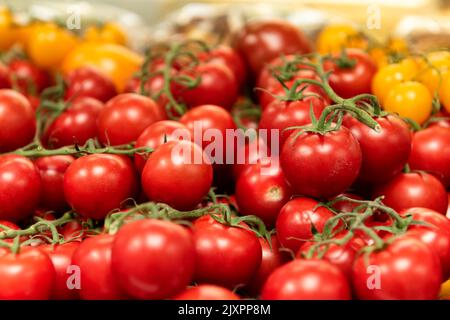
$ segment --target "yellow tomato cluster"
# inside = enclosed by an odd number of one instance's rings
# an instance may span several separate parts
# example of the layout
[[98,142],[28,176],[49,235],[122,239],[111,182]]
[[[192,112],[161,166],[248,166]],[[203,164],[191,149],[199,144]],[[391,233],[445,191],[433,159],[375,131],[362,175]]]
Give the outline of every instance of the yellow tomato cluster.
[[324,54],[340,52],[343,48],[352,48],[367,49],[368,43],[364,36],[355,28],[353,26],[344,24],[336,24],[327,26],[322,30],[318,36],[316,44],[316,49],[318,53]]

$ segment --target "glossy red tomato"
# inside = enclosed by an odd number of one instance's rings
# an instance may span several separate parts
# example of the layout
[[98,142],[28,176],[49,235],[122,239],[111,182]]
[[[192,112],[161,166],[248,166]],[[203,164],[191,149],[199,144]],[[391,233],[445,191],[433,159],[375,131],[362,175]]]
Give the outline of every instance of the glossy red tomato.
[[[353,212],[360,204],[349,201],[343,200],[335,202],[331,207],[339,213],[344,212]],[[364,199],[360,196],[355,194],[349,193],[343,193],[345,194],[338,195],[336,198],[340,196],[345,196],[352,199],[358,200],[362,200]]]
[[83,224],[83,220],[73,220],[69,222],[68,222],[58,229],[59,234],[63,237],[64,240],[69,241],[77,241],[81,242],[86,236],[87,235],[86,228]]
[[0,158],[0,219],[9,220],[15,222],[19,221],[27,217],[32,215],[40,200],[41,186],[40,174],[32,161],[24,157],[16,155],[2,155]]
[[238,179],[236,185],[236,200],[241,214],[246,215],[255,215],[262,219],[268,227],[272,227],[275,223],[280,210],[290,198],[292,193],[279,166],[265,168],[259,164],[255,164],[250,167],[241,174]]
[[295,260],[282,266],[274,271],[267,280],[263,288],[261,298],[265,300],[351,300],[351,294],[350,286],[345,276],[339,268],[324,260]]
[[109,154],[92,154],[76,159],[68,168],[64,176],[64,190],[65,198],[77,213],[87,218],[100,219],[104,218],[111,210],[120,208],[122,202],[127,199],[133,196],[137,187],[136,174],[130,159],[124,156]]
[[[185,125],[177,121],[169,120],[163,120],[154,123],[145,129],[140,135],[136,141],[135,148],[146,147],[150,148],[155,149],[166,142],[178,140],[185,135],[189,137],[190,133]],[[142,173],[145,163],[148,158],[148,154],[140,154],[136,153],[134,156],[134,161],[137,168]]]
[[103,144],[115,145],[126,144],[135,141],[144,130],[150,125],[155,122],[165,119],[165,114],[163,109],[150,98],[140,95],[132,93],[125,93],[114,97],[106,103],[105,107],[100,114],[98,118],[98,137]]
[[440,179],[446,187],[450,187],[450,128],[446,128],[438,126],[434,126],[415,133],[412,143],[412,149],[409,161],[411,169],[418,170],[423,170],[432,173]]
[[174,300],[240,300],[239,296],[234,293],[228,289],[214,285],[202,284],[197,286],[191,287],[182,292],[174,297]]
[[276,223],[277,237],[283,247],[292,250],[293,253],[296,253],[302,244],[311,239],[313,236],[312,230],[313,226],[318,232],[322,232],[325,224],[330,218],[334,216],[333,212],[322,206],[318,206],[319,202],[313,199],[303,197],[299,197],[291,200],[284,205],[279,214]]
[[41,189],[42,189],[40,201],[40,207],[58,212],[60,212],[68,206],[64,196],[63,183],[64,174],[68,167],[75,159],[75,158],[69,155],[58,155],[56,156],[51,156],[38,158],[34,162],[40,173],[41,179]]
[[113,82],[107,77],[95,69],[90,67],[84,67],[73,70],[69,73],[65,79],[67,87],[65,99],[71,99],[79,97],[91,97],[103,102],[106,102],[117,94],[117,92]]
[[2,63],[0,63],[0,89],[4,89],[12,87],[11,86],[11,85],[9,77],[9,72],[7,67]]
[[247,24],[239,33],[235,41],[235,46],[238,51],[243,57],[252,73],[256,77],[264,65],[282,54],[303,54],[311,51],[311,47],[308,40],[298,28],[286,22],[273,20],[271,21],[257,21]]
[[371,56],[362,50],[350,48],[344,51],[346,56],[345,61],[341,58],[342,52],[331,59],[325,61],[324,66],[325,71],[331,71],[328,80],[330,85],[337,94],[343,98],[350,98],[359,94],[367,93],[371,93],[371,87],[372,79],[377,71],[377,67]]
[[362,160],[361,149],[358,142],[348,129],[341,127],[340,129],[322,134],[307,132],[298,133],[296,129],[289,137],[284,144],[281,152],[280,163],[286,178],[295,193],[302,195],[320,198],[327,198],[338,195],[350,187],[357,177],[361,166]]
[[35,134],[36,126],[34,111],[29,102],[23,95],[15,91],[7,89],[0,89],[0,153],[11,151],[24,146],[31,142]]
[[416,239],[409,237],[402,237],[395,240],[384,249],[379,251],[375,251],[367,255],[362,254],[356,260],[353,268],[352,281],[355,294],[358,299],[367,300],[410,300],[415,299],[419,300],[432,299],[436,299],[439,292],[441,281],[441,270],[438,258],[434,252],[429,249],[427,245]]
[[392,208],[398,211],[414,207],[422,207],[434,210],[445,215],[448,205],[448,199],[446,191],[444,187],[440,181],[432,175],[424,172],[419,172],[417,173],[400,173],[387,183],[377,187],[374,191],[373,196],[378,197],[384,195],[383,203]]
[[199,54],[199,59],[206,62],[215,63],[227,66],[233,73],[237,82],[239,89],[245,82],[247,77],[246,72],[246,66],[243,58],[232,48],[224,45],[220,45],[207,52],[203,52]]
[[24,60],[15,59],[10,62],[8,66],[10,81],[11,84],[21,92],[24,93],[38,94],[52,83],[49,75],[46,71],[39,68],[30,61]]
[[440,120],[430,122],[428,127],[439,126],[446,128],[450,128],[450,116],[448,113],[444,112],[439,112],[435,114],[434,113],[433,117],[438,118],[440,118]]
[[69,243],[50,245],[51,244],[40,246],[39,248],[46,252],[50,258],[53,264],[55,271],[55,279],[51,296],[52,299],[78,299],[78,291],[75,289],[70,289],[68,285],[68,280],[71,274],[67,271],[72,262],[72,257],[74,252],[79,246],[80,242],[67,242]]
[[55,271],[51,260],[44,252],[36,248],[27,247],[21,249],[20,253],[15,254],[10,252],[2,254],[0,258],[0,300],[48,300],[52,292],[55,275]]
[[271,247],[267,240],[263,238],[259,238],[262,250],[262,258],[260,266],[257,271],[254,275],[249,283],[246,288],[255,296],[259,295],[264,284],[271,273],[279,267],[284,264],[289,260],[287,252],[282,252],[277,238],[274,234],[271,238]]
[[142,173],[142,186],[147,197],[152,200],[158,202],[163,202],[179,210],[189,210],[195,207],[202,199],[207,194],[212,183],[213,175],[212,165],[209,163],[200,147],[189,141],[172,141],[162,145],[158,148],[149,156]]
[[450,220],[446,218],[446,216],[438,212],[425,208],[416,207],[412,208],[409,208],[401,211],[400,213],[402,216],[406,216],[406,214],[412,214],[413,219],[416,220],[425,222],[430,225],[437,227],[441,231],[446,232],[444,233],[450,234]]
[[240,228],[223,225],[215,220],[209,214],[196,220],[193,225],[193,233],[196,250],[196,264],[194,280],[199,283],[210,283],[224,286],[228,288],[233,288],[238,285],[243,285],[249,282],[260,266],[262,255],[261,246],[256,235],[251,231]]
[[111,264],[112,249],[114,236],[106,234],[102,234],[87,239],[80,244],[73,254],[72,261],[72,265],[79,266],[80,280],[81,287],[78,291],[81,299],[88,300],[115,300],[127,298],[119,288],[117,282],[117,277],[113,274],[113,270]]
[[236,181],[241,174],[241,173],[251,166],[259,163],[266,164],[270,164],[270,155],[271,151],[267,144],[267,139],[262,137],[258,137],[249,141],[237,141],[236,146],[236,155],[235,160],[232,166],[232,173]]
[[381,131],[377,132],[351,116],[346,116],[344,120],[344,124],[358,141],[360,145],[362,154],[362,163],[358,179],[365,183],[377,183],[386,181],[401,171],[408,160],[411,149],[411,142],[412,138],[407,124],[399,117],[392,115],[387,115],[389,116],[373,118],[379,124]]
[[116,235],[112,251],[112,270],[121,288],[131,297],[142,299],[163,299],[168,298],[182,291],[191,281],[194,273],[195,263],[195,248],[192,236],[188,230],[172,222],[146,219],[131,222],[122,227]]
[[52,148],[58,148],[63,146],[76,144],[80,145],[84,145],[88,139],[92,139],[97,137],[97,119],[104,106],[102,102],[93,98],[85,97],[81,97],[75,99],[70,105],[67,110],[60,115],[48,128],[45,133],[43,139],[48,146]]
[[238,97],[238,85],[234,75],[230,69],[226,66],[215,63],[208,63],[204,64],[201,64],[191,71],[180,71],[180,76],[187,76],[193,79],[200,76],[200,83],[194,88],[190,89],[178,83],[171,84],[174,95],[187,105],[190,108],[202,105],[209,104],[217,105],[229,110]]

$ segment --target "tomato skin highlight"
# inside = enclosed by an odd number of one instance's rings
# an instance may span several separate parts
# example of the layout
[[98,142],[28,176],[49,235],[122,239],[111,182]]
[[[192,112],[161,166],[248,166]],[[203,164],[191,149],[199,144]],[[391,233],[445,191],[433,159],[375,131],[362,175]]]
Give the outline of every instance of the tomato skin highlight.
[[265,300],[351,300],[351,290],[345,275],[335,266],[324,260],[295,260],[282,266],[274,271],[267,280],[263,288],[261,298]]
[[116,235],[112,250],[112,269],[120,287],[130,296],[139,299],[162,299],[170,297],[182,291],[191,281],[194,273],[195,263],[195,248],[192,235],[183,227],[168,221],[152,220],[136,220],[123,226]]

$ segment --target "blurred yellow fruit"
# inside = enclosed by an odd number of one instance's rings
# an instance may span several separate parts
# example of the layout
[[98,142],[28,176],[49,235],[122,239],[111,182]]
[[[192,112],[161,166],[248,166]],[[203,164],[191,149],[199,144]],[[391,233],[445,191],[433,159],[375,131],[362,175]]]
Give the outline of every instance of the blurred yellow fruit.
[[14,26],[12,13],[11,12],[8,8],[4,7],[0,7],[0,51],[4,51],[9,49],[14,42],[15,38],[15,33],[13,32]]
[[415,74],[417,70],[415,68],[413,63],[406,62],[402,63],[399,63],[387,65],[379,69],[375,75],[372,80],[372,93],[377,96],[381,103],[382,103],[389,92],[394,86],[398,84],[412,79]]
[[444,51],[437,51],[435,52],[431,52],[421,59],[422,68],[418,74],[417,80],[421,82],[428,87],[428,88],[433,94],[439,91],[440,84],[450,69],[450,52]]
[[337,24],[335,25],[330,25],[325,27],[320,33],[317,40],[316,47],[317,51],[322,54],[333,53],[338,52],[345,48],[354,48],[367,49],[367,40],[363,37],[361,33],[352,26],[343,24]]
[[85,32],[84,37],[86,41],[100,42],[107,43],[112,43],[122,45],[126,45],[127,41],[127,37],[120,26],[114,23],[106,23],[100,28],[94,25],[88,27]]
[[442,104],[447,112],[450,113],[450,72],[447,72],[444,78],[443,78],[439,92],[439,97]]

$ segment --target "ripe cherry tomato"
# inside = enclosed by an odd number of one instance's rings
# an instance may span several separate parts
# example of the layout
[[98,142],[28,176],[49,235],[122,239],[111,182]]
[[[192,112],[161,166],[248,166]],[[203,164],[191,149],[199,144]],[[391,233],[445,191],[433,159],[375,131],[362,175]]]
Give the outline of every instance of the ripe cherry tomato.
[[415,133],[413,138],[411,155],[409,161],[411,169],[416,170],[423,170],[432,173],[441,180],[446,187],[450,187],[450,128],[445,128],[438,126],[434,126]]
[[15,155],[2,155],[0,158],[0,219],[10,220],[16,222],[32,215],[39,202],[41,190],[41,184],[39,172],[31,160],[21,156]]
[[397,113],[401,116],[411,119],[420,124],[424,123],[430,116],[432,109],[432,97],[428,89],[421,83],[413,81],[407,81],[393,86],[383,102],[383,106],[386,111]]
[[294,253],[296,253],[303,243],[311,239],[314,236],[312,232],[313,228],[319,232],[322,232],[326,222],[335,215],[327,208],[322,206],[318,206],[319,202],[313,199],[302,197],[295,198],[287,202],[280,211],[276,223],[277,237],[282,247],[288,248]]
[[367,183],[374,183],[386,181],[401,171],[408,160],[411,149],[411,143],[412,137],[408,125],[401,119],[393,115],[389,115],[385,117],[375,117],[374,120],[379,124],[381,131],[377,132],[351,116],[346,116],[344,120],[344,124],[358,141],[360,145],[362,154],[362,163],[358,178],[361,181]]
[[119,95],[108,101],[98,118],[98,135],[101,142],[106,145],[115,145],[126,144],[136,140],[143,131],[150,125],[155,122],[165,119],[165,114],[161,107],[155,103],[152,99],[141,95],[130,93]]
[[260,266],[262,255],[261,246],[256,235],[251,231],[236,227],[227,226],[220,223],[215,220],[209,215],[207,215],[195,220],[193,227],[193,233],[196,250],[196,264],[194,280],[200,283],[208,283],[221,285],[229,288],[233,288],[238,285],[243,285],[249,282]]
[[422,221],[432,226],[434,225],[440,231],[450,234],[450,220],[446,218],[446,216],[441,213],[435,211],[430,209],[418,207],[410,208],[401,211],[399,215],[405,216],[408,214],[412,215],[414,221],[415,220]]
[[30,61],[24,60],[15,59],[10,62],[8,66],[9,71],[10,83],[22,93],[25,94],[29,93],[34,94],[38,94],[44,89],[50,85],[51,81],[49,74],[46,71],[39,68]]
[[[136,141],[135,148],[148,147],[154,149],[167,142],[172,141],[179,140],[180,138],[179,134],[182,135],[182,130],[186,130],[186,135],[190,133],[185,125],[177,121],[169,120],[163,120],[154,123],[145,129],[140,135]],[[142,173],[145,163],[148,158],[148,154],[140,154],[136,153],[134,156],[134,161],[137,168]]]
[[106,76],[99,71],[91,67],[81,67],[68,73],[65,79],[67,87],[65,98],[68,99],[79,97],[89,97],[97,99],[103,102],[106,102],[117,94],[117,92],[113,82]]
[[182,292],[173,298],[175,300],[240,300],[239,296],[234,293],[228,289],[214,285],[202,284],[197,286],[191,287]]
[[[332,206],[333,209],[339,213],[346,212],[353,212],[360,204],[349,201],[344,200],[340,200],[340,201],[335,202]],[[345,196],[352,199],[359,200],[363,200],[363,197],[360,196],[355,194],[349,193],[346,193],[336,196],[336,198],[340,196]]]
[[53,286],[55,279],[55,270],[51,261],[47,254],[37,248],[26,247],[21,249],[20,253],[14,253],[10,252],[2,254],[0,258],[0,300],[48,300],[52,292]]
[[267,140],[261,137],[257,137],[249,141],[247,141],[240,143],[238,140],[236,147],[236,157],[232,167],[233,175],[236,181],[241,173],[245,171],[249,167],[255,164],[260,163],[266,164],[270,160],[266,158],[270,156],[270,151],[267,145]]
[[172,88],[173,94],[190,108],[202,105],[210,104],[220,106],[228,110],[230,110],[232,106],[237,99],[238,95],[238,85],[234,75],[230,69],[226,66],[215,63],[208,63],[204,64],[201,64],[192,70],[182,70],[179,75],[189,77],[193,79],[199,77],[201,82],[195,87],[190,89],[178,83],[173,83]]
[[375,188],[374,193],[374,197],[384,195],[383,203],[388,206],[398,211],[413,207],[422,207],[434,210],[443,214],[447,212],[448,200],[446,190],[440,181],[432,175],[424,172],[420,172],[418,173],[400,173],[391,180],[386,183]]
[[52,299],[56,299],[60,300],[65,299],[77,299],[78,295],[78,291],[75,289],[69,289],[68,284],[68,279],[70,275],[67,271],[72,262],[72,257],[74,252],[79,246],[80,242],[69,242],[64,244],[52,245],[45,245],[38,247],[41,249],[49,256],[53,264],[55,271],[55,279],[51,296]]
[[109,154],[91,154],[80,158],[76,160],[68,167],[64,176],[64,190],[65,198],[75,211],[84,217],[96,219],[103,219],[111,210],[119,208],[123,201],[133,196],[137,187],[136,175],[131,160],[124,156]]
[[409,300],[414,299],[422,300],[429,299],[436,299],[438,295],[441,281],[441,271],[438,258],[435,253],[430,250],[427,245],[416,239],[404,236],[395,240],[384,249],[372,252],[367,255],[361,254],[355,262],[353,269],[352,279],[354,291],[358,299],[369,300],[384,300],[405,299]]
[[255,296],[259,295],[264,284],[271,273],[279,267],[284,264],[289,260],[288,255],[280,251],[280,246],[277,238],[274,234],[271,238],[271,247],[267,240],[263,238],[258,238],[262,248],[262,258],[260,266],[258,270],[254,275],[249,283],[246,288]]
[[35,133],[36,127],[36,123],[33,109],[27,99],[19,93],[8,89],[1,89],[0,92],[0,151],[1,153],[14,150],[18,148],[22,147],[31,142]]
[[331,24],[322,29],[318,36],[316,45],[318,53],[325,54],[334,53],[338,53],[345,48],[356,48],[365,49],[367,46],[367,41],[364,37],[356,28],[351,25],[347,24]]
[[180,292],[191,282],[195,267],[195,248],[193,238],[189,231],[181,226],[171,222],[147,219],[134,221],[123,226],[116,235],[112,251],[112,269],[120,287],[131,297],[142,299],[164,299],[172,296]]
[[44,142],[51,148],[58,148],[64,146],[76,144],[80,145],[84,145],[88,139],[92,139],[97,137],[97,119],[100,113],[104,108],[103,103],[96,99],[87,97],[81,97],[75,99],[70,105],[47,129],[43,137]]
[[426,85],[432,94],[439,93],[441,88],[443,88],[445,80],[450,69],[450,53],[447,51],[433,51],[425,55],[424,58],[416,58],[419,69],[420,70],[417,75],[417,80]]
[[261,218],[268,227],[272,227],[275,223],[280,210],[290,198],[292,193],[286,182],[282,171],[279,166],[265,168],[259,164],[255,164],[250,167],[241,174],[238,179],[236,185],[236,200],[241,214],[246,215],[255,215]]
[[73,220],[69,222],[58,228],[58,233],[62,236],[65,241],[77,241],[81,242],[86,237],[87,233],[85,229],[86,228],[83,224],[83,220]]
[[339,268],[324,260],[295,260],[276,269],[268,278],[263,288],[261,298],[265,300],[351,300],[351,292],[349,284],[345,276],[339,269]]
[[142,185],[145,193],[149,199],[158,202],[163,202],[179,210],[189,210],[195,207],[202,199],[207,194],[212,183],[213,175],[212,165],[211,165],[199,146],[189,141],[172,141],[162,145],[151,154],[148,159],[142,173]]
[[58,212],[60,212],[68,206],[64,198],[63,183],[64,174],[68,167],[75,159],[69,155],[58,155],[54,156],[42,157],[35,160],[35,165],[40,172],[41,182],[41,192],[40,207]]
[[398,64],[391,64],[384,67],[380,68],[373,78],[372,81],[372,90],[373,94],[377,96],[381,103],[384,103],[385,99],[392,88],[398,84],[411,80],[414,76],[417,73],[415,69],[408,64],[396,63]]
[[309,53],[311,49],[310,43],[301,31],[294,26],[288,23],[280,21],[255,21],[246,25],[237,36],[235,40],[235,47],[245,60],[248,67],[251,71],[254,77],[256,77],[265,64],[282,54],[298,54]]
[[9,71],[5,64],[1,63],[0,64],[0,89],[10,88],[11,86],[9,75]]
[[333,56],[338,60],[326,60],[324,64],[324,69],[331,72],[328,79],[330,85],[338,95],[344,98],[350,98],[359,94],[370,93],[372,80],[377,70],[377,67],[375,63],[369,55],[363,51],[358,49],[348,49],[344,51],[346,56],[347,57],[343,58],[341,52],[341,56],[337,55]]
[[81,299],[88,300],[111,300],[126,299],[125,295],[119,288],[117,283],[118,279],[113,273],[111,262],[112,250],[114,236],[106,234],[102,234],[84,240],[74,252],[72,258],[72,264],[79,267],[81,287],[79,293]]
[[302,195],[320,198],[324,197],[329,198],[345,191],[355,180],[358,175],[362,161],[361,149],[358,142],[348,129],[341,127],[340,129],[322,134],[307,132],[303,132],[299,134],[299,130],[295,130],[286,141],[282,149],[280,159],[280,163],[286,178],[295,193]]

